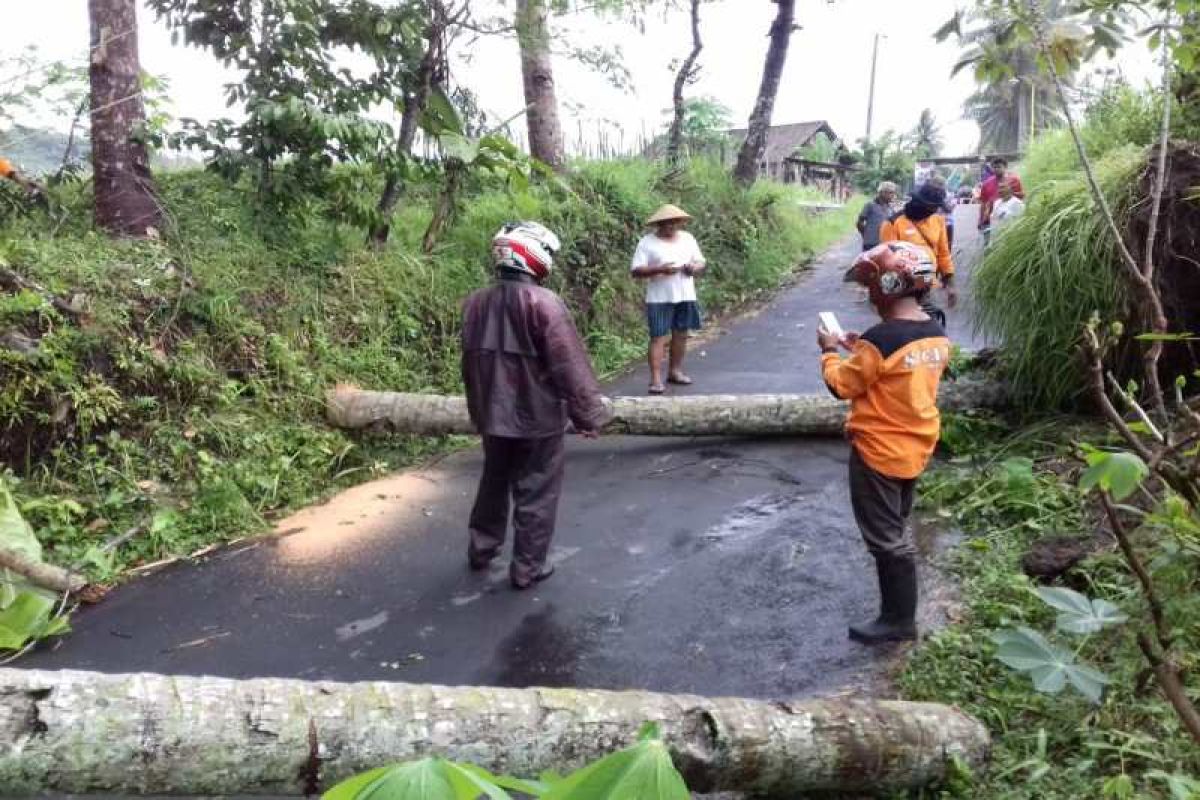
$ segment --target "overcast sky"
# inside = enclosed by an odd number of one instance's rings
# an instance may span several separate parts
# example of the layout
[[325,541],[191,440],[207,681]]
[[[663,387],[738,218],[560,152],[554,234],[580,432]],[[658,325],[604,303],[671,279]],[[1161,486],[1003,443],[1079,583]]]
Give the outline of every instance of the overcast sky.
[[[923,107],[930,107],[943,128],[948,154],[972,153],[979,134],[975,124],[961,119],[962,102],[974,89],[970,74],[949,77],[958,52],[952,43],[937,45],[930,36],[962,3],[957,0],[798,0],[797,19],[802,28],[793,35],[773,119],[776,125],[824,118],[845,141],[856,142],[865,131],[873,36],[881,33],[873,132],[912,129]],[[603,123],[623,128],[629,141],[662,125],[670,101],[674,60],[684,57],[691,45],[686,14],[652,14],[643,32],[623,23],[601,21],[589,16],[556,20],[556,39],[577,45],[620,45],[635,85],[631,92],[618,91],[589,69],[562,57],[556,62],[556,78],[568,142],[574,141],[581,126],[589,137]],[[764,0],[713,0],[702,9],[702,35],[705,41],[700,81],[687,89],[690,95],[712,95],[732,109],[736,124],[744,125],[756,94],[775,4]],[[204,119],[231,114],[224,106],[222,85],[237,78],[201,50],[171,45],[169,31],[144,9],[140,11],[142,68],[170,80],[174,114]],[[45,57],[83,62],[88,40],[86,0],[4,0],[5,33],[0,47],[7,54],[34,43]],[[518,111],[523,103],[516,43],[497,38],[472,41],[456,66],[456,80],[474,90],[485,109],[503,119]],[[1122,55],[1120,67],[1138,83],[1150,74],[1150,58],[1136,45]],[[475,0],[484,12],[504,6],[499,0]]]

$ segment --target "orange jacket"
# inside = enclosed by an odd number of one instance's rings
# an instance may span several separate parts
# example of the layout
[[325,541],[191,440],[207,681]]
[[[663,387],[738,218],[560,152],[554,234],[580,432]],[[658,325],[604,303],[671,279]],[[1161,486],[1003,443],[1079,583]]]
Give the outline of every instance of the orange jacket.
[[951,253],[945,219],[939,214],[934,214],[919,222],[914,223],[902,214],[893,220],[884,222],[881,228],[880,242],[902,241],[911,243],[925,249],[936,264],[939,276],[952,276],[955,271]]
[[921,475],[936,446],[940,432],[940,416],[936,403],[939,382],[950,358],[950,343],[940,325],[932,320],[922,322],[895,320],[876,325],[861,336],[849,358],[844,359],[835,353],[826,353],[821,360],[824,381],[835,396],[852,402],[846,429],[854,446],[867,465],[881,474],[898,479],[911,479]]
[[3,157],[0,157],[0,177],[7,178],[11,178],[16,174],[16,170],[13,164]]

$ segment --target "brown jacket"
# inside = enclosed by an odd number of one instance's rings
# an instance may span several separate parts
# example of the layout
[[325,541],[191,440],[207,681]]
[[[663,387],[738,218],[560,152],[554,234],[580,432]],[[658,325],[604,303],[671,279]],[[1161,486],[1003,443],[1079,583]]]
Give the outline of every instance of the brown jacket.
[[589,358],[565,304],[557,295],[517,273],[509,273],[489,287],[474,292],[465,300],[461,338],[462,350],[462,373],[471,418],[479,433],[498,437],[537,438],[564,433],[568,418],[578,430],[598,430],[609,419]]

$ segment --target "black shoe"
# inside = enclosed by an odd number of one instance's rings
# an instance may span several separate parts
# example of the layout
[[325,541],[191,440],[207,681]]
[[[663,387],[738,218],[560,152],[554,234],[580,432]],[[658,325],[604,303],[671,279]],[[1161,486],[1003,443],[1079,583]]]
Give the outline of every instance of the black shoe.
[[478,554],[469,550],[468,553],[468,563],[471,571],[478,572],[487,570],[497,555],[495,552],[488,554]]
[[905,641],[911,641],[917,639],[917,631],[914,621],[892,621],[881,617],[871,622],[849,626],[849,638],[860,643],[870,645],[888,642]]
[[918,595],[917,569],[915,559],[910,556],[895,557],[882,555],[876,561],[881,597],[881,613],[874,621],[850,626],[849,637],[853,640],[865,644],[915,640],[918,634],[915,619]]
[[519,580],[514,576],[510,576],[511,584],[514,589],[519,590],[525,590],[550,578],[554,573],[555,569],[553,565],[547,565],[540,570],[531,580]]

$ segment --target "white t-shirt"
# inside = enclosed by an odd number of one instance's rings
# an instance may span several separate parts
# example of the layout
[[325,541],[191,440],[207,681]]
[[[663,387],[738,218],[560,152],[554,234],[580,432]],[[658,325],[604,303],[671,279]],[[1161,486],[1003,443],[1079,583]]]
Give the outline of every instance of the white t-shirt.
[[[656,234],[648,234],[640,240],[632,260],[631,271],[644,267],[657,267],[669,264],[674,264],[681,267],[687,263],[702,263],[704,259],[695,237],[687,231],[678,231],[671,240],[660,239]],[[662,275],[647,279],[646,303],[677,303],[697,300],[693,278],[678,272],[667,275]]]
[[1025,206],[1024,201],[1014,195],[1007,200],[999,199],[995,201],[992,213],[992,224],[994,228],[1000,229],[1006,226],[1023,213]]

